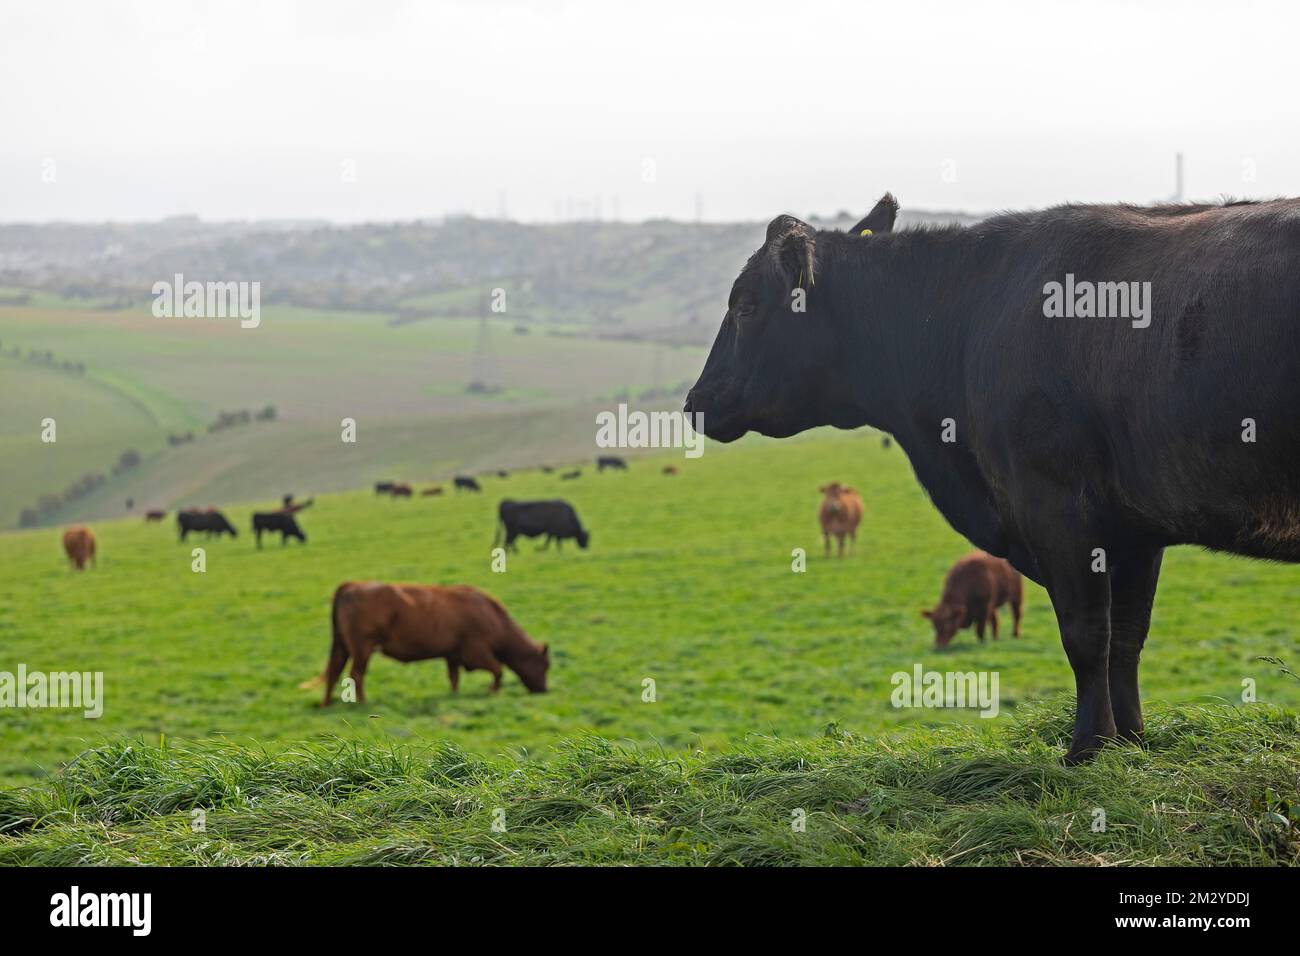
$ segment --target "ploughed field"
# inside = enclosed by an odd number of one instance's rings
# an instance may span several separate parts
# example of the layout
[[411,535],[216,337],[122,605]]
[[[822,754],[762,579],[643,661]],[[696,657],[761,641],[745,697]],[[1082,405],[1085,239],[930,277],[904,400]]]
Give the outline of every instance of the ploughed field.
[[[223,505],[240,538],[177,543],[174,520],[97,522],[99,568],[69,571],[55,529],[0,534],[0,671],[103,671],[103,716],[53,709],[0,709],[0,785],[38,785],[0,800],[0,861],[569,862],[650,859],[708,862],[1207,862],[1293,861],[1300,756],[1296,740],[1300,682],[1258,657],[1298,658],[1300,569],[1177,549],[1167,555],[1143,669],[1143,693],[1155,715],[1150,749],[1114,748],[1091,767],[1068,771],[1055,763],[1068,736],[1072,681],[1045,592],[1027,584],[1023,638],[1013,641],[1005,608],[1002,641],[979,645],[969,630],[939,653],[918,610],[933,605],[950,562],[970,550],[928,504],[899,448],[883,449],[875,433],[819,431],[785,443],[752,438],[687,461],[679,452],[630,458],[630,471],[598,474],[589,460],[577,482],[534,471],[481,479],[485,493],[393,500],[364,491],[322,496],[299,519],[310,541],[253,548],[249,505]],[[509,672],[499,697],[487,694],[488,674],[466,673],[454,697],[441,660],[407,665],[372,657],[365,704],[318,708],[319,693],[297,687],[322,668],[329,645],[329,596],[342,579],[472,584],[494,593],[528,634],[551,645],[550,692],[531,696]],[[593,536],[590,550],[541,551],[524,539],[502,574],[491,571],[496,504],[503,498],[568,498]],[[999,713],[891,706],[894,674],[922,670],[997,672]],[[817,487],[835,479],[859,489],[867,507],[855,554],[842,561],[821,556]],[[1128,830],[1092,835],[1090,811],[1110,798]],[[532,836],[515,844],[489,828],[499,806]],[[213,810],[206,842],[184,825],[195,807]],[[83,750],[100,747],[58,780],[43,781]],[[206,547],[206,573],[192,572],[192,547]],[[792,572],[793,548],[807,549],[807,573]],[[124,843],[103,844],[104,826],[120,827]],[[808,814],[803,834],[790,827],[794,809]],[[1242,703],[1243,681],[1252,682],[1258,703]],[[346,825],[327,819],[346,806]]]

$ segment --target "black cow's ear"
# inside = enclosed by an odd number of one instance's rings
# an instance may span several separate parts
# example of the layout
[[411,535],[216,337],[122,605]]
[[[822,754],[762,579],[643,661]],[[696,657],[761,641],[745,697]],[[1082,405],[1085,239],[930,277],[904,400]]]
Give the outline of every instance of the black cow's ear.
[[785,215],[776,218],[769,225],[767,232],[767,247],[785,277],[790,288],[801,287],[806,288],[814,284],[815,232],[809,225],[791,216]]
[[886,233],[892,231],[899,207],[897,200],[890,193],[886,193],[866,216],[850,230],[850,234],[856,236],[861,235],[864,230],[868,230],[872,233]]

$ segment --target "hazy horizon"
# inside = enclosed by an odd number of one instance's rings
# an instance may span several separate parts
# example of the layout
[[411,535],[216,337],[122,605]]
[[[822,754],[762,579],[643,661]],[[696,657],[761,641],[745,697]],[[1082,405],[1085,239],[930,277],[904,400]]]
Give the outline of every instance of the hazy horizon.
[[[210,222],[309,219],[339,223],[406,221],[460,215],[539,222],[581,219],[763,221],[778,213],[864,212],[887,189],[908,209],[984,213],[1071,201],[1147,203],[1174,195],[1174,153],[1186,154],[1186,199],[1300,195],[1300,159],[1290,40],[1300,15],[1281,3],[1189,4],[1008,3],[995,12],[942,2],[883,7],[771,3],[663,4],[649,10],[585,2],[170,3],[145,0],[79,8],[63,0],[10,0],[0,14],[0,56],[8,95],[0,103],[0,222],[139,222],[192,214]],[[801,33],[819,37],[816,47],[800,47]]]

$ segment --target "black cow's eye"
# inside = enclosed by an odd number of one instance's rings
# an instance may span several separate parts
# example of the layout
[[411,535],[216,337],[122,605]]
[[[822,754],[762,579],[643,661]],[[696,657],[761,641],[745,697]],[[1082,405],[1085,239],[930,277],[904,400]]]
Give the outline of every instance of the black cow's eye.
[[747,318],[753,315],[755,309],[752,303],[743,301],[737,303],[732,310],[736,318],[741,319]]

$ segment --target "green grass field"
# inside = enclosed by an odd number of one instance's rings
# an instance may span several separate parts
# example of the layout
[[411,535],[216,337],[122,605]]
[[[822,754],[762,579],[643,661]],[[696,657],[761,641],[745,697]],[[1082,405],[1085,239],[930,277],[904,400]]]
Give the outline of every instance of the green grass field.
[[1112,747],[1087,766],[1064,769],[1056,758],[1069,738],[1070,706],[1027,707],[994,728],[945,728],[871,740],[836,730],[814,740],[755,739],[721,753],[631,749],[593,736],[570,741],[548,761],[485,761],[446,741],[420,746],[335,740],[276,752],[232,745],[114,744],[87,753],[47,787],[0,792],[0,865],[432,865],[455,866],[574,865],[1295,865],[1300,862],[1300,805],[1293,786],[1300,757],[1300,718],[1270,707],[1160,707],[1148,716],[1148,748]]
[[[178,545],[173,524],[147,525],[137,519],[99,523],[100,566],[79,575],[66,568],[56,528],[0,535],[0,670],[97,670],[105,673],[105,712],[97,721],[56,709],[0,712],[0,774],[8,784],[36,781],[82,750],[126,736],[189,742],[220,738],[274,749],[336,736],[371,743],[452,743],[483,760],[546,758],[566,739],[585,734],[677,753],[726,751],[755,734],[807,741],[831,725],[856,734],[961,723],[995,725],[1012,718],[1022,703],[1071,691],[1072,681],[1045,594],[1029,586],[1023,638],[980,645],[965,631],[948,652],[936,653],[918,609],[935,601],[944,571],[968,547],[932,509],[898,449],[884,450],[870,433],[817,433],[791,441],[747,440],[734,447],[710,446],[698,461],[667,455],[636,459],[629,474],[587,472],[575,483],[536,472],[486,480],[484,495],[394,501],[362,492],[322,497],[302,518],[309,544],[253,548],[247,506],[227,509],[241,538]],[[339,704],[323,712],[297,684],[320,670],[328,647],[328,602],[335,584],[349,577],[479,585],[500,597],[526,631],[554,648],[550,693],[530,696],[512,676],[498,698],[487,694],[487,675],[469,674],[452,697],[441,662],[402,665],[377,657],[370,668],[366,706]],[[1292,568],[1178,549],[1168,554],[1143,671],[1144,696],[1167,703],[1241,702],[1244,680],[1254,680],[1259,703],[1296,707],[1300,686],[1259,656],[1293,656],[1300,624],[1284,610],[1296,602],[1297,578]],[[526,542],[500,575],[489,570],[497,501],[557,495],[571,499],[593,535],[591,550],[538,553]],[[893,708],[891,675],[919,663],[928,670],[998,671],[1001,714],[990,721],[967,711]],[[842,561],[822,558],[816,519],[819,485],[836,478],[861,488],[868,508],[855,555]],[[193,546],[207,546],[207,573],[191,572]],[[793,548],[809,551],[808,571],[792,572]],[[655,681],[656,702],[642,702],[645,680]],[[672,478],[659,472],[669,460],[682,470]]]

